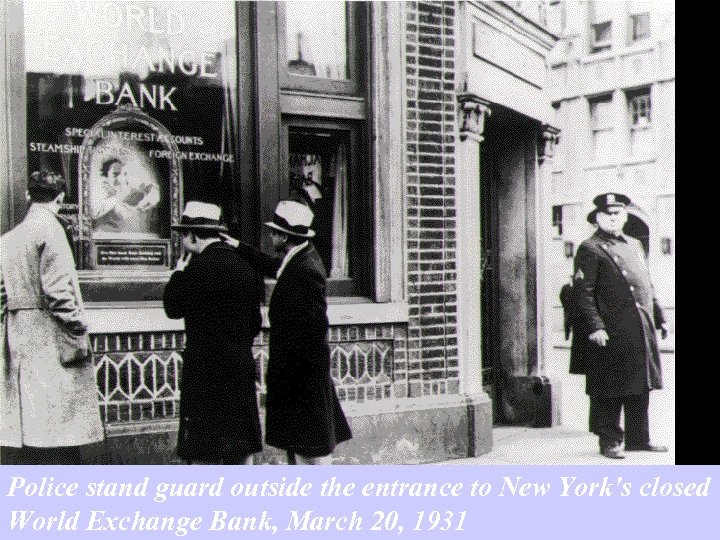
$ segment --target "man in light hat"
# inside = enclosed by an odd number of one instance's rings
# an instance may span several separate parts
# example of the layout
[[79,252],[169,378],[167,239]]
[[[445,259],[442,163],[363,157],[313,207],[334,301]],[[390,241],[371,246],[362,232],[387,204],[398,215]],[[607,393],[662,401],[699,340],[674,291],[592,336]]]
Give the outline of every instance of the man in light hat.
[[[327,315],[326,292],[327,274],[319,255],[310,240],[316,233],[310,228],[314,213],[305,205],[291,199],[278,202],[272,221],[264,223],[269,229],[273,245],[281,260],[264,257],[264,270],[277,279],[270,301],[269,310],[270,332],[269,359],[266,380],[267,388],[265,432],[265,443],[287,451],[288,463],[323,464],[331,462],[331,455],[337,444],[350,439],[352,435],[338,398],[331,375],[330,351],[327,337],[329,326]],[[246,252],[250,246],[240,245]]]
[[[668,333],[662,311],[655,297],[641,242],[622,233],[628,217],[627,208],[631,201],[627,196],[617,193],[604,193],[593,199],[595,207],[588,215],[588,222],[598,225],[597,231],[580,245],[575,260],[574,289],[575,299],[570,373],[586,374],[586,388],[590,401],[590,431],[599,436],[600,454],[613,459],[625,458],[621,443],[625,440],[625,451],[668,452],[667,447],[650,443],[648,410],[650,390],[662,388],[661,365],[655,329],[660,329],[663,339]],[[625,432],[620,426],[620,414],[624,410]]]
[[263,297],[262,275],[232,247],[221,241],[220,234],[228,229],[220,223],[221,210],[217,205],[195,201],[188,201],[179,224],[171,226],[181,233],[185,256],[179,259],[164,292],[163,302],[167,316],[174,319],[183,318],[185,323],[186,340],[180,389],[180,419],[176,454],[190,464],[250,464],[253,455],[262,449],[258,406],[256,392],[256,370],[252,350],[253,341],[261,327],[260,305]]
[[10,464],[83,464],[82,446],[104,441],[104,434],[97,397],[97,388],[85,313],[73,257],[64,231],[57,217],[65,195],[65,180],[61,175],[44,170],[31,173],[27,188],[27,196],[31,204],[22,222],[0,238],[0,290],[2,311],[0,329],[2,377],[0,381],[0,444],[3,448],[2,462]]

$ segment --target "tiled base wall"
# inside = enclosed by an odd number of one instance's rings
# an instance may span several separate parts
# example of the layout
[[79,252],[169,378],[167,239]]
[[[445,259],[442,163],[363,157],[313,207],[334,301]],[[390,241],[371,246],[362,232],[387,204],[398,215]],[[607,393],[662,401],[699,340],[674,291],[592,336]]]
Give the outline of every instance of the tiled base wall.
[[[340,326],[331,328],[328,336],[331,347],[332,373],[337,390],[353,430],[353,439],[339,446],[333,457],[335,463],[425,463],[482,454],[489,451],[492,444],[492,407],[489,400],[471,401],[459,395],[457,380],[418,381],[409,376],[407,354],[408,329],[406,324]],[[183,332],[158,332],[138,334],[93,334],[99,398],[108,436],[106,442],[87,449],[87,461],[96,463],[149,464],[177,463],[175,453],[180,378],[185,337]],[[253,350],[260,381],[259,401],[263,404],[265,395],[264,383],[268,357],[268,336],[265,330],[256,339]],[[284,463],[285,455],[276,449],[268,447],[255,456],[256,463]],[[419,382],[425,385],[422,398],[414,397],[410,387]]]
[[[182,368],[182,352],[185,346],[184,332],[149,332],[129,334],[97,334],[92,337],[94,349],[99,398],[103,418],[106,424],[119,424],[173,419],[178,415],[179,384]],[[332,373],[340,399],[344,403],[358,404],[407,397],[409,393],[407,358],[407,326],[402,324],[335,326],[328,332],[331,348]],[[256,339],[253,350],[260,381],[260,401],[264,401],[265,388],[264,384],[268,358],[268,336],[265,330]],[[442,381],[433,381],[426,393],[435,395],[457,393],[457,385],[449,385]]]

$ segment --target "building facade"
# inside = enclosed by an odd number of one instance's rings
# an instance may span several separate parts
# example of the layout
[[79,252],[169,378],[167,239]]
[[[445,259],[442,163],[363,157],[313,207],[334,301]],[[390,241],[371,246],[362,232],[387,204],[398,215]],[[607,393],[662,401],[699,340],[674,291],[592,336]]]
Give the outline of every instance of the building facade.
[[551,74],[549,91],[562,135],[556,148],[546,204],[542,210],[542,226],[545,231],[549,281],[546,291],[547,318],[550,330],[548,335],[552,348],[570,347],[563,334],[562,310],[558,295],[563,284],[571,280],[574,253],[580,242],[592,233],[593,227],[585,221],[595,195],[606,192],[626,193],[633,202],[625,232],[640,239],[646,249],[656,294],[663,307],[671,329],[670,338],[660,342],[661,349],[674,351],[675,289],[675,10],[673,1],[594,2],[569,0],[564,2],[550,2],[548,6],[548,25],[561,38],[549,57]]
[[[25,185],[29,172],[45,167],[64,173],[69,193],[60,215],[74,252],[90,322],[100,402],[108,439],[102,460],[120,463],[165,463],[173,461],[184,337],[182,321],[166,319],[161,305],[163,287],[180,252],[179,237],[170,229],[188,199],[219,203],[232,234],[269,252],[271,244],[260,226],[297,181],[311,174],[323,190],[315,216],[316,244],[327,268],[333,377],[355,438],[336,449],[336,463],[421,463],[490,452],[493,422],[550,425],[554,420],[552,383],[544,375],[543,233],[539,214],[547,206],[542,189],[551,179],[552,149],[558,133],[546,92],[546,58],[557,39],[545,28],[544,2],[72,2],[11,2],[4,3],[2,142],[2,233],[21,221],[26,210]],[[254,347],[262,406],[267,355],[267,316]],[[259,459],[275,463],[284,457],[268,448]]]

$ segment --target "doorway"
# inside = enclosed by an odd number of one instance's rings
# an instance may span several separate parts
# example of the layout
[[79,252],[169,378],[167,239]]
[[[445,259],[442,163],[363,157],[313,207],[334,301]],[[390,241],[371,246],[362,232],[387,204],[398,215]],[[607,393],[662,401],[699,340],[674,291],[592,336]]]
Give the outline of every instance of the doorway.
[[484,389],[493,401],[493,424],[512,424],[523,423],[534,414],[534,401],[528,399],[525,381],[538,370],[537,307],[535,194],[538,122],[499,105],[494,105],[492,115],[486,121],[480,156],[481,258],[479,275],[481,294],[481,366]]

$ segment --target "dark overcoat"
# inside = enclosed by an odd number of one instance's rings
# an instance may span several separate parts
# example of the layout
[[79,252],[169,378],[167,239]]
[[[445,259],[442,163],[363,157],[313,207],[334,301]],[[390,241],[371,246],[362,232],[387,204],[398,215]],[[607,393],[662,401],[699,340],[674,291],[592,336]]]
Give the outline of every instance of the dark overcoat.
[[163,300],[166,314],[171,318],[184,318],[186,338],[180,387],[180,418],[177,448],[177,456],[188,461],[217,459],[219,451],[232,450],[249,454],[262,450],[262,440],[256,391],[256,370],[252,352],[253,341],[261,327],[260,305],[263,293],[262,275],[229,245],[218,242],[209,245],[200,254],[194,254],[184,270],[174,272],[165,288]]
[[351,431],[343,412],[331,376],[330,350],[327,337],[329,325],[326,310],[326,273],[320,257],[311,243],[291,258],[278,279],[270,299],[269,308],[270,333],[269,358],[266,380],[267,387],[265,437],[267,444],[308,457],[317,457],[330,454],[338,443],[352,438]]
[[[665,320],[654,293],[642,245],[637,239],[623,235],[616,237],[599,229],[596,233],[580,245],[575,260],[574,290],[575,304],[570,369],[571,373],[586,374],[586,393],[607,397],[638,394],[663,387],[656,331]],[[588,335],[603,328],[610,337],[605,347],[600,347],[589,340]]]

